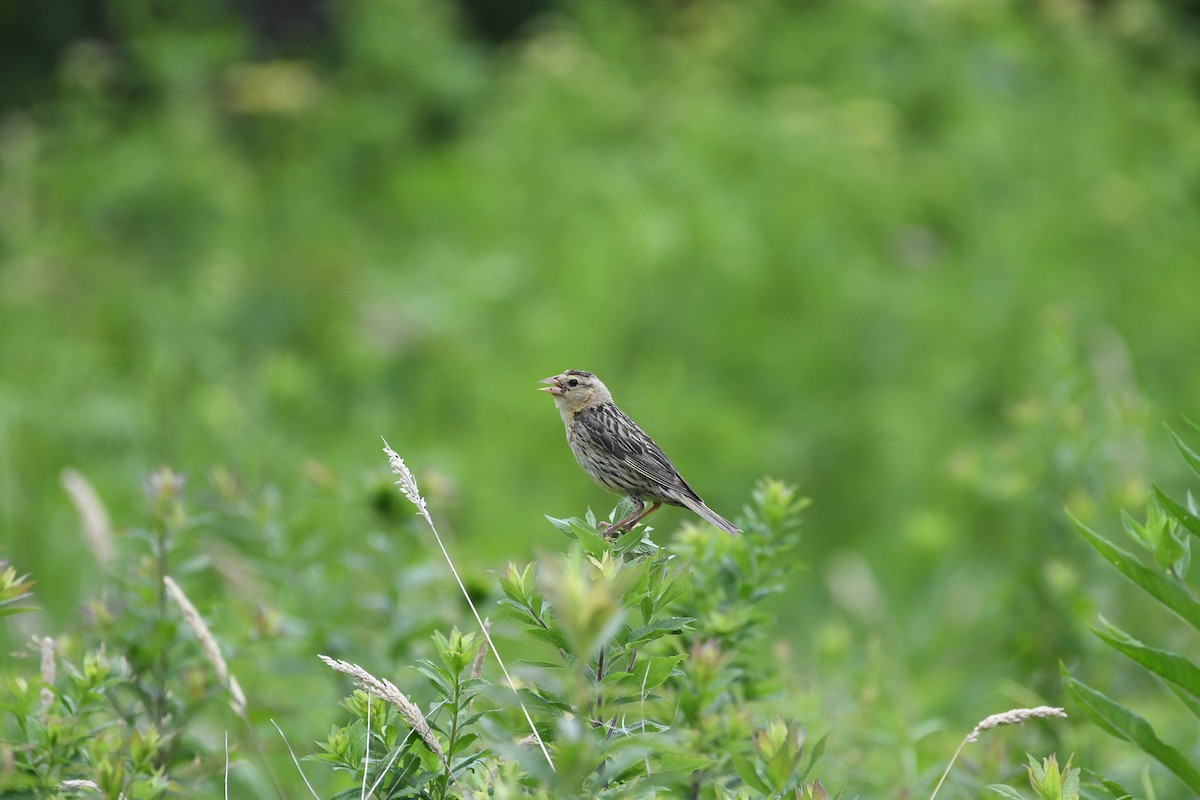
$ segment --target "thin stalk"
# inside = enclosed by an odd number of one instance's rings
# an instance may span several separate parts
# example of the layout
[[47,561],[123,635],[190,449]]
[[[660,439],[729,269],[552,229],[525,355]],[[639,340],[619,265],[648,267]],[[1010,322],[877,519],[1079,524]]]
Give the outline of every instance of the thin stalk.
[[529,726],[533,736],[552,771],[557,771],[553,760],[524,702],[520,700],[517,684],[511,676],[504,661],[455,566],[451,557],[429,513],[425,499],[421,496],[415,477],[400,456],[384,441],[384,451],[387,455],[393,471],[401,478],[396,482],[407,499],[414,504],[432,532],[454,578],[499,665],[510,688],[518,697],[518,703]]
[[446,746],[447,757],[445,761],[446,777],[442,784],[442,798],[446,796],[451,780],[456,780],[453,774],[452,760],[456,742],[458,737],[460,718],[462,693],[461,688],[461,675],[455,675],[454,690],[450,705],[451,717],[447,748]]

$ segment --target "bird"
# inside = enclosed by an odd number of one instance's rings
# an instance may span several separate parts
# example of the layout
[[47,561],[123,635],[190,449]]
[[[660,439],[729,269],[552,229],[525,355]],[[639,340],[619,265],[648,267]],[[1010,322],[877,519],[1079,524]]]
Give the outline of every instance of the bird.
[[612,536],[631,530],[665,504],[687,508],[711,524],[732,535],[739,535],[742,531],[731,522],[710,509],[681,475],[659,446],[616,404],[604,383],[592,372],[572,369],[539,382],[548,385],[539,389],[552,395],[565,425],[568,443],[578,463],[595,482],[608,491],[629,497],[634,504],[633,513],[607,527],[606,534]]

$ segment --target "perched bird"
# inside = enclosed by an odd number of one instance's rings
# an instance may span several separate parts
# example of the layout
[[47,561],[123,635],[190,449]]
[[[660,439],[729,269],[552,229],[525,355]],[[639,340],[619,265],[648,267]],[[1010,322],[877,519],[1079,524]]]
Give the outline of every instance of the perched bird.
[[629,497],[635,504],[635,512],[608,528],[609,535],[629,530],[665,504],[686,507],[715,526],[733,535],[742,533],[739,528],[707,507],[700,497],[682,477],[657,444],[627,415],[615,404],[609,391],[593,373],[579,370],[570,370],[540,382],[550,385],[540,389],[552,395],[565,424],[568,442],[577,461],[598,484],[609,491]]

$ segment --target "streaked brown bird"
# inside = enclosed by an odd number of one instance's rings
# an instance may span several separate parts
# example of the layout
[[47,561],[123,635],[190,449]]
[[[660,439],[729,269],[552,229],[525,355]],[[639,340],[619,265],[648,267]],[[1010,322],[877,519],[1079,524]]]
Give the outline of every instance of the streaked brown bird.
[[543,380],[547,386],[539,390],[552,394],[565,425],[568,443],[578,463],[602,487],[611,492],[629,497],[636,507],[633,513],[609,527],[607,533],[611,535],[630,530],[660,508],[663,504],[686,507],[715,526],[733,535],[742,533],[739,528],[710,509],[680,474],[658,445],[626,414],[615,404],[608,389],[593,373],[580,370],[568,370],[563,373]]

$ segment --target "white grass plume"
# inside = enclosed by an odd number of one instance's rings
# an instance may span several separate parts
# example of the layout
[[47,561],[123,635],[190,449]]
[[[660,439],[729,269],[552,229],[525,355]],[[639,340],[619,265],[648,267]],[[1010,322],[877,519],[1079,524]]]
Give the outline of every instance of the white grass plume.
[[236,678],[230,674],[225,659],[215,638],[204,622],[199,612],[174,579],[169,576],[164,576],[163,581],[168,593],[179,607],[185,620],[199,641],[204,654],[212,666],[219,682],[231,695],[231,706],[237,715],[246,720],[246,698]]
[[966,738],[966,742],[975,742],[983,731],[1002,726],[1020,724],[1030,719],[1041,718],[1066,718],[1065,709],[1046,706],[1040,706],[1033,708],[1014,709],[987,717],[978,724]]
[[1064,708],[1044,706],[1013,709],[989,716],[978,723],[959,745],[929,799],[934,800],[954,764],[965,745],[977,741],[982,732],[998,727],[1019,724],[1031,719],[1046,718],[1067,718]]
[[534,723],[530,714],[524,703],[520,700],[516,683],[512,678],[491,637],[488,627],[483,621],[444,544],[428,511],[425,499],[421,496],[415,477],[404,461],[388,444],[385,438],[383,449],[389,460],[393,473],[400,477],[396,482],[407,499],[414,504],[430,528],[444,556],[449,568],[483,633],[487,645],[494,656],[514,694],[518,694],[518,702],[530,728],[533,736],[552,771],[556,769],[552,758]]
[[82,779],[69,779],[61,782],[59,788],[64,791],[73,792],[82,792],[86,790],[99,794],[103,794],[98,784],[90,780]]
[[106,569],[111,565],[115,557],[115,548],[110,518],[104,505],[92,485],[81,472],[72,468],[67,468],[62,471],[60,478],[63,486],[81,518],[84,537],[86,543],[99,565]]
[[179,607],[186,622],[200,643],[202,651],[212,667],[219,683],[230,693],[230,707],[245,724],[249,736],[262,759],[267,773],[272,781],[279,796],[284,796],[275,772],[247,715],[247,702],[246,697],[236,677],[231,674],[218,643],[196,608],[176,581],[167,574],[163,579],[163,585],[167,593]]
[[55,698],[53,691],[49,688],[53,685],[56,679],[56,653],[54,640],[50,637],[34,638],[34,642],[39,647],[41,659],[40,664],[40,674],[44,685],[40,693],[40,698],[43,704],[43,712],[48,711]]
[[[77,792],[81,792],[85,790],[91,791],[97,794],[103,794],[103,790],[94,782],[90,780],[70,779],[61,782],[60,789],[67,791]],[[118,800],[126,800],[126,795],[123,793],[119,793]]]
[[396,706],[411,728],[415,730],[431,751],[444,760],[445,754],[440,744],[418,706],[414,703],[389,680],[376,677],[358,665],[319,654],[320,659],[333,669],[351,676],[362,689],[372,695],[378,696]]
[[[378,678],[358,665],[319,654],[320,659],[333,669],[351,676],[368,695],[368,719],[367,752],[364,761],[363,789],[360,797],[365,800],[371,796],[390,767],[391,762],[368,792],[366,785],[367,768],[369,764],[370,696],[378,696],[396,706],[413,731],[419,735],[429,749],[439,757],[449,776],[465,797],[470,796],[453,773],[453,769],[441,745],[418,706],[413,702],[389,680]],[[397,748],[397,756],[401,748]]]

